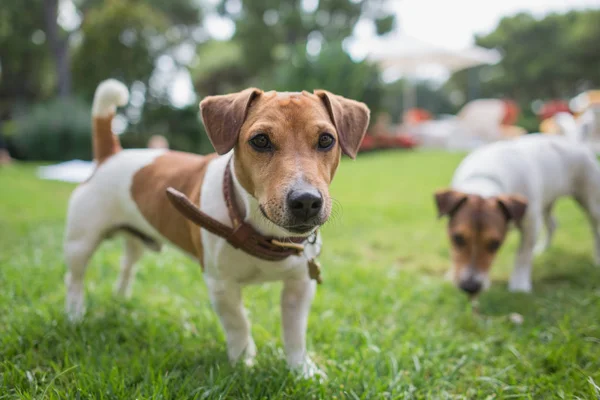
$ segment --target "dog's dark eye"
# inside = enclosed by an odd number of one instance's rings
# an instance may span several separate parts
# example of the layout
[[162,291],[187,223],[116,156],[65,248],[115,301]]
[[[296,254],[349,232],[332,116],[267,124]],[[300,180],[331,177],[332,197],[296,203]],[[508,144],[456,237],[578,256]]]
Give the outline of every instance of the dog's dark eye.
[[466,245],[466,241],[465,237],[461,234],[453,234],[451,238],[454,245],[458,247],[462,247]]
[[270,140],[266,134],[261,134],[256,135],[251,138],[249,142],[254,149],[258,151],[263,152],[268,151],[272,149],[272,144]]
[[487,243],[487,247],[486,245],[488,251],[494,253],[492,252],[496,252],[499,248],[501,244],[499,240],[497,240],[493,239],[495,240],[491,240]]
[[320,135],[318,143],[318,149],[321,150],[328,150],[332,148],[335,143],[335,139],[334,138],[331,134],[327,133],[324,133]]

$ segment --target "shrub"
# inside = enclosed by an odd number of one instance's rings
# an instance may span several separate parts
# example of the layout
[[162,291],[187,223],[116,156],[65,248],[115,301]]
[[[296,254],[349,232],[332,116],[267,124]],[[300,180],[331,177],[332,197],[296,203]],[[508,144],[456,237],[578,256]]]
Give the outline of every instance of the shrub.
[[15,119],[13,142],[21,158],[28,160],[61,161],[75,159],[91,160],[92,156],[91,137],[91,115],[89,105],[79,100],[73,99],[55,99],[48,102],[35,105],[26,113]]

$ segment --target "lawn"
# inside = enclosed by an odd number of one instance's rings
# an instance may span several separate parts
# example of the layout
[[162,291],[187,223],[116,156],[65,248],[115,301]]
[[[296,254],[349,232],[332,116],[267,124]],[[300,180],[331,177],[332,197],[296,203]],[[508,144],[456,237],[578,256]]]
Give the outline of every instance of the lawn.
[[[534,295],[507,293],[506,284],[517,240],[516,232],[511,234],[493,269],[494,285],[481,299],[479,316],[472,313],[466,298],[443,279],[449,264],[444,221],[437,220],[431,192],[447,184],[462,155],[431,152],[391,152],[358,156],[358,161],[343,161],[331,190],[339,205],[337,216],[323,230],[325,245],[322,257],[324,283],[319,287],[309,320],[308,347],[313,358],[329,377],[323,382],[297,380],[286,370],[280,335],[279,296],[280,284],[248,287],[244,293],[259,354],[255,368],[228,365],[224,336],[209,303],[199,267],[171,248],[158,255],[149,253],[140,261],[132,299],[122,301],[111,294],[117,274],[122,244],[117,240],[105,243],[95,255],[86,276],[88,312],[82,324],[73,327],[63,314],[65,268],[61,248],[66,204],[72,185],[36,180],[34,165],[18,165],[0,168],[0,399],[74,399],[335,398],[463,398],[474,399],[497,398],[600,398],[600,269],[592,264],[592,241],[585,218],[570,199],[559,202],[556,211],[559,225],[552,248],[534,262]],[[517,312],[525,318],[521,325],[513,323],[507,315]]]

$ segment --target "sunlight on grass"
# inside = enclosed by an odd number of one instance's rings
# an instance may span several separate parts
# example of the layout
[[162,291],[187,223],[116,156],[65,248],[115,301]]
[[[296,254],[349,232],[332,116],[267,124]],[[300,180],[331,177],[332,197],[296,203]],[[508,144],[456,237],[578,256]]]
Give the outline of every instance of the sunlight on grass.
[[[118,240],[105,243],[92,260],[86,277],[88,312],[82,325],[70,326],[63,314],[65,268],[61,249],[64,215],[72,185],[36,180],[34,166],[16,165],[0,170],[0,398],[192,398],[494,398],[574,398],[596,398],[600,376],[600,272],[592,263],[592,240],[584,216],[569,199],[559,202],[556,212],[559,225],[552,249],[535,260],[533,295],[512,295],[505,289],[518,236],[512,233],[494,268],[492,289],[481,297],[482,317],[473,316],[466,299],[443,278],[449,264],[444,221],[436,219],[432,194],[435,189],[446,186],[462,155],[433,152],[393,152],[361,155],[357,161],[343,160],[331,190],[337,201],[334,219],[323,228],[325,245],[322,257],[324,284],[319,287],[310,318],[308,336],[310,352],[329,377],[324,383],[298,381],[287,372],[281,346],[279,299],[280,284],[249,287],[244,293],[259,351],[258,364],[253,370],[228,365],[223,334],[209,303],[199,267],[171,248],[158,255],[148,254],[140,262],[132,300],[114,299],[111,289],[117,274],[122,245]],[[515,311],[525,316],[523,325],[513,325],[507,315]]]

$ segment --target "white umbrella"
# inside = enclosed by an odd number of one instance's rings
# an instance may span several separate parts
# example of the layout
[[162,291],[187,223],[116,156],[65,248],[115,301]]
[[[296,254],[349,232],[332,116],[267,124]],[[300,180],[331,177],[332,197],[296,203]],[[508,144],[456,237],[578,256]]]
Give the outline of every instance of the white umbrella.
[[[395,34],[378,38],[369,54],[367,59],[378,64],[383,69],[392,69],[407,77],[417,77],[421,71],[430,66],[440,67],[450,73],[480,65],[490,65],[498,63],[502,58],[498,51],[475,46],[461,50],[452,50],[433,45],[407,35],[399,35]],[[406,90],[405,109],[414,104],[414,100],[411,101],[410,87]]]
[[497,51],[476,46],[461,50],[452,50],[438,47],[408,36],[387,36],[377,42],[369,54],[368,59],[377,63],[383,68],[394,68],[407,75],[412,75],[418,73],[419,69],[427,65],[434,65],[442,67],[452,73],[463,69],[481,65],[498,63],[502,58]]

